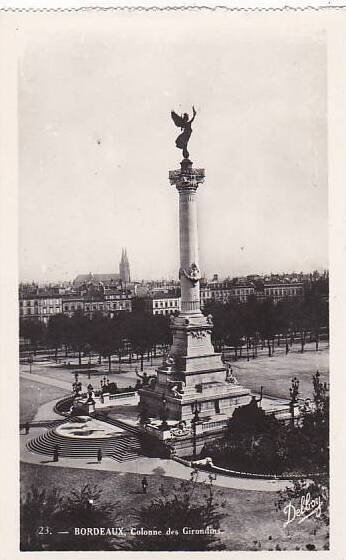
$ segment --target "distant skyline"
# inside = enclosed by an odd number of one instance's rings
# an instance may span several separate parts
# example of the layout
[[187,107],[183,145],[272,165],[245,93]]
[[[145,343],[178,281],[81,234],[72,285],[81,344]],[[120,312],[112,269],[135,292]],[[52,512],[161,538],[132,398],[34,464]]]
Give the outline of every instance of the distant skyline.
[[[69,280],[63,280],[59,279],[46,281],[42,279],[34,281],[20,281],[21,284],[33,284],[42,286],[47,285],[73,283],[74,277]],[[271,274],[276,275],[288,274],[297,273],[312,274],[316,270],[320,273],[322,273],[326,270],[329,272],[328,269],[319,269],[320,270],[315,269],[307,272],[299,271],[277,272],[273,271],[272,273],[258,273],[254,272],[244,276],[249,276],[253,275],[266,276]],[[165,282],[165,281],[169,282],[172,281],[177,282],[180,280],[176,277],[164,277],[160,278],[153,278],[149,280],[144,278],[131,280],[131,283],[142,282]],[[232,279],[232,276],[222,276],[218,275],[220,281],[224,280],[228,278]],[[209,281],[211,281],[213,275],[209,276],[211,277],[205,278]],[[107,274],[107,272],[104,273]]]
[[[127,248],[133,280],[179,278],[178,192],[168,182],[168,171],[179,167],[182,154],[173,145],[178,132],[170,118],[170,111],[190,112],[194,103],[197,112],[189,148],[195,167],[205,167],[206,181],[198,190],[200,269],[209,278],[215,273],[226,276],[328,269],[328,206],[325,36],[322,31],[284,26],[279,29],[230,28],[225,17],[205,18],[199,14],[183,14],[173,33],[166,33],[171,21],[169,13],[159,13],[149,18],[136,14],[142,33],[136,33],[133,14],[108,18],[102,31],[91,26],[77,26],[71,19],[68,29],[55,20],[56,24],[28,37],[20,62],[19,75],[19,280],[50,282],[72,280],[77,274],[118,272],[122,246]],[[217,26],[217,33],[208,33],[211,25]]]

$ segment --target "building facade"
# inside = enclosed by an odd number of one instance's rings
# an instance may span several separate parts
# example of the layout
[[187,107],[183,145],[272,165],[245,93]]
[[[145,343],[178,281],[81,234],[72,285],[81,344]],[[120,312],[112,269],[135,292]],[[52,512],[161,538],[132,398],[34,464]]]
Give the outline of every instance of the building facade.
[[167,293],[158,292],[147,296],[144,300],[144,308],[146,312],[155,315],[171,315],[175,313],[180,311],[181,307],[181,298],[175,293],[171,294]]

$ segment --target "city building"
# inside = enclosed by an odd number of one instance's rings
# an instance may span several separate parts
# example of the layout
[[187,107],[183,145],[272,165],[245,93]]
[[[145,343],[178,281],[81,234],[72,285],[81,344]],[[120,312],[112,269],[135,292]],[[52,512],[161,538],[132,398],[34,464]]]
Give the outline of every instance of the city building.
[[150,295],[144,298],[144,307],[145,311],[153,315],[170,315],[180,311],[181,307],[181,298],[176,291],[169,293],[161,292],[157,292]]
[[19,313],[20,319],[32,319],[37,320],[46,324],[48,323],[50,317],[57,314],[62,313],[62,297],[58,297],[50,293],[45,294],[37,294],[35,295],[22,297],[19,301]]
[[304,296],[304,287],[302,283],[296,282],[291,282],[289,283],[265,283],[263,286],[263,292],[258,290],[256,293],[256,297],[259,299],[263,298],[266,299],[271,298],[275,303],[283,299],[290,298],[298,298]]

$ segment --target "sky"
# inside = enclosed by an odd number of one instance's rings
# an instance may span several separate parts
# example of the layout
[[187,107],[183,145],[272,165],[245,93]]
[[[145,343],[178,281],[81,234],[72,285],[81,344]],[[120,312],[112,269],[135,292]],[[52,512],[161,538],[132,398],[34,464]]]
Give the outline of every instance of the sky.
[[195,13],[145,14],[118,13],[96,25],[85,19],[54,20],[54,25],[26,32],[19,68],[18,108],[19,144],[19,259],[20,281],[71,281],[77,274],[117,272],[122,248],[126,246],[133,280],[179,277],[178,192],[169,184],[167,171],[178,168],[182,157],[174,142],[179,132],[170,118],[170,111],[191,113],[193,103],[197,109],[189,149],[194,166],[205,168],[206,179],[198,191],[198,228],[201,272],[206,275],[235,276],[258,273],[319,270],[328,266],[328,205],[325,35],[322,30],[293,26],[256,27],[231,23],[224,14],[207,18]]

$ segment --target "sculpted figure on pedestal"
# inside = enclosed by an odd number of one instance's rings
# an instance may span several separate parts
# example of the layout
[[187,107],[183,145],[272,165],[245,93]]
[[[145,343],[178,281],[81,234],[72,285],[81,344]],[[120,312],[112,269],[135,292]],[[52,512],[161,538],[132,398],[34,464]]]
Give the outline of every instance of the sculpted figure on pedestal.
[[232,367],[230,363],[227,363],[226,365],[227,369],[226,374],[226,382],[234,384],[238,384],[238,382],[235,376],[234,376]]
[[179,272],[179,277],[185,276],[187,278],[193,282],[193,283],[197,283],[200,279],[201,278],[200,271],[196,263],[192,263],[187,269],[181,268]]
[[189,116],[186,112],[184,115],[180,116],[172,110],[171,115],[174,122],[177,127],[181,128],[182,132],[177,138],[175,143],[178,149],[182,149],[184,158],[187,159],[189,158],[189,153],[187,149],[187,145],[189,141],[192,131],[191,125],[196,116],[196,112],[193,106],[193,117],[189,121]]

